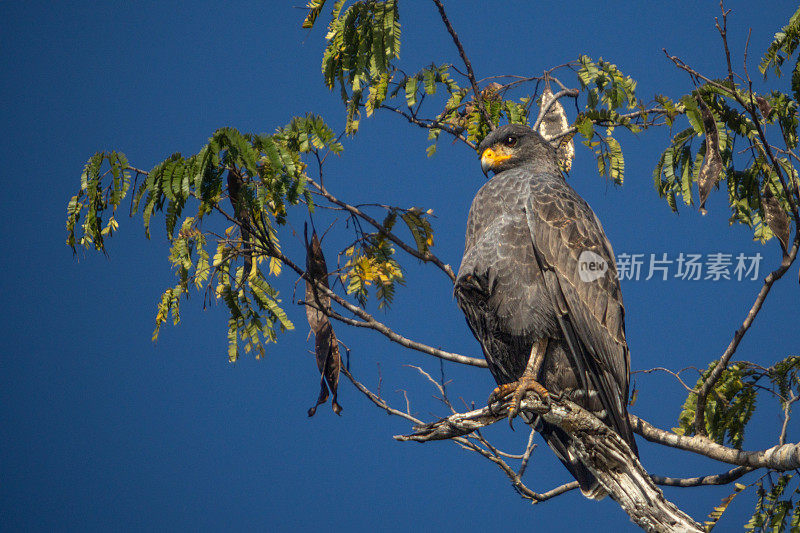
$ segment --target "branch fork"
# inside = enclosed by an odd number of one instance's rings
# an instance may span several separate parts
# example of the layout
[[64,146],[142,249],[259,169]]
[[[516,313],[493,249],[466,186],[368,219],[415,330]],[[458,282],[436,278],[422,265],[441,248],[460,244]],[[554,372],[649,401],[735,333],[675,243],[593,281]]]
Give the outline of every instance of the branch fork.
[[[536,414],[547,422],[558,426],[574,438],[573,450],[611,496],[638,526],[647,531],[668,532],[702,531],[700,525],[664,497],[663,493],[655,484],[624,440],[591,413],[565,398],[549,398],[547,402],[542,401],[536,394],[528,393],[520,405],[520,415],[530,422]],[[394,436],[395,440],[423,442],[450,439],[463,436],[505,418],[512,403],[509,399],[501,405],[474,410],[466,413],[456,413],[433,423],[415,426],[415,434]]]

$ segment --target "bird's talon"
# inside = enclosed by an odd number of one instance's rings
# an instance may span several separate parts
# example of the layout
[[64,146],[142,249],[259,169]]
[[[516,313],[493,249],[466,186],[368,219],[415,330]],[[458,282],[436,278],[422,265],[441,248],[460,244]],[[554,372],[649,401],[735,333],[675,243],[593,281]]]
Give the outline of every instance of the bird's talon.
[[516,382],[502,384],[495,388],[490,395],[487,403],[490,413],[494,415],[497,414],[494,408],[495,404],[508,397],[511,396],[511,403],[508,409],[508,418],[510,427],[513,429],[513,419],[518,415],[521,408],[521,403],[526,393],[532,391],[536,393],[544,404],[549,408],[549,392],[540,384],[530,377],[524,376]]

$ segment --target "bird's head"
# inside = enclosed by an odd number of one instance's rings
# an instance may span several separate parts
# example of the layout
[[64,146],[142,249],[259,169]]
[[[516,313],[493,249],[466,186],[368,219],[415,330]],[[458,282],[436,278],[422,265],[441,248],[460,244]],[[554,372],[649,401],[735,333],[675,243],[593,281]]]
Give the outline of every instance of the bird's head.
[[527,164],[536,163],[546,169],[558,169],[557,155],[553,147],[538,133],[526,126],[517,124],[509,124],[500,127],[493,131],[479,144],[478,149],[481,160],[481,168],[487,177],[490,170],[496,174],[503,171]]

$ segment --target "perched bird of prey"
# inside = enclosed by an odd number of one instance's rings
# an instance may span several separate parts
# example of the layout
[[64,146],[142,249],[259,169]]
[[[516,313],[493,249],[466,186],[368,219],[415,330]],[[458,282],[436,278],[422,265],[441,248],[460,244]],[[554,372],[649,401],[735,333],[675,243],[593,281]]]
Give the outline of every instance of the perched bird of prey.
[[[589,206],[566,182],[559,169],[557,151],[538,133],[522,125],[506,125],[495,130],[479,145],[483,172],[493,171],[496,175],[480,189],[473,201],[468,218],[465,249],[453,294],[481,345],[490,370],[498,384],[489,401],[512,396],[516,407],[508,416],[512,419],[525,392],[533,390],[546,400],[549,395],[566,397],[595,414],[626,441],[638,456],[626,409],[629,386],[629,353],[625,337],[623,304],[612,248],[599,221]],[[538,430],[576,480],[585,496],[599,500],[607,494],[590,472],[576,457],[571,437],[561,429],[542,420],[525,419],[536,424]]]

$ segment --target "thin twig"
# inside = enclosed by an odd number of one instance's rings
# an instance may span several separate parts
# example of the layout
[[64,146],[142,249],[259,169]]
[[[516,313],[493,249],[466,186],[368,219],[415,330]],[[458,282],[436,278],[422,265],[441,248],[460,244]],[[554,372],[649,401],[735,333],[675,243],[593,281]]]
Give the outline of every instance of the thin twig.
[[518,471],[518,476],[521,478],[524,474],[528,464],[533,451],[536,447],[533,441],[534,437],[536,433],[535,429],[531,428],[525,452],[522,458],[521,464]]
[[[495,455],[463,437],[457,437],[452,440],[464,449],[476,452],[494,463],[509,477],[514,487],[522,497],[536,503],[548,500],[563,493],[578,487],[578,482],[572,482],[562,485],[542,494],[537,493],[528,488],[514,471],[500,456],[502,452],[499,452]],[[410,421],[418,426],[423,425],[421,421],[409,414],[392,407],[379,396],[374,393],[356,379],[345,367],[340,370],[359,391],[363,393],[371,402],[391,415],[398,416]]]
[[781,445],[785,444],[787,432],[788,425],[791,418],[791,405],[800,398],[798,395],[797,397],[792,389],[791,392],[791,396],[788,400],[783,402],[784,419],[782,424],[781,431],[779,437],[779,444]]
[[644,370],[640,370],[631,372],[631,374],[641,373],[648,374],[657,371],[661,371],[669,374],[676,378],[685,389],[689,392],[696,392],[693,388],[687,385],[682,379],[679,375],[684,371],[695,367],[688,367],[681,370],[677,372],[677,373],[669,369],[662,367],[655,367],[650,369]]
[[540,109],[538,116],[532,128],[534,131],[538,131],[539,126],[546,115],[560,98],[568,96],[576,99],[580,93],[578,89],[565,89],[554,94],[545,107]]
[[728,78],[732,86],[736,86],[735,85],[731,63],[731,58],[727,38],[727,16],[730,10],[725,11],[723,0],[720,0],[720,8],[722,12],[722,17],[723,23],[721,27],[718,20],[715,16],[715,24],[717,29],[722,37],[728,70]]
[[397,108],[386,105],[381,105],[380,108],[388,110],[400,115],[407,119],[408,122],[429,130],[432,129],[439,129],[452,135],[457,139],[463,142],[472,148],[475,148],[475,144],[469,141],[457,130],[448,125],[437,120],[426,119],[424,120],[411,115]]
[[479,110],[483,118],[491,129],[495,128],[490,116],[484,105],[483,99],[477,84],[476,78],[470,61],[466,54],[458,36],[448,18],[441,0],[433,0],[439,12],[441,18],[451,36],[453,41],[457,48],[467,70],[467,76],[470,82],[474,95],[474,99]]
[[449,277],[451,281],[455,281],[455,275],[451,267],[445,264],[437,257],[429,251],[421,252],[411,247],[392,233],[383,225],[356,207],[340,200],[335,197],[323,186],[310,178],[307,178],[307,182],[312,186],[329,201],[344,208],[351,213],[365,221],[377,229],[390,240],[411,255],[423,261],[433,263]]

